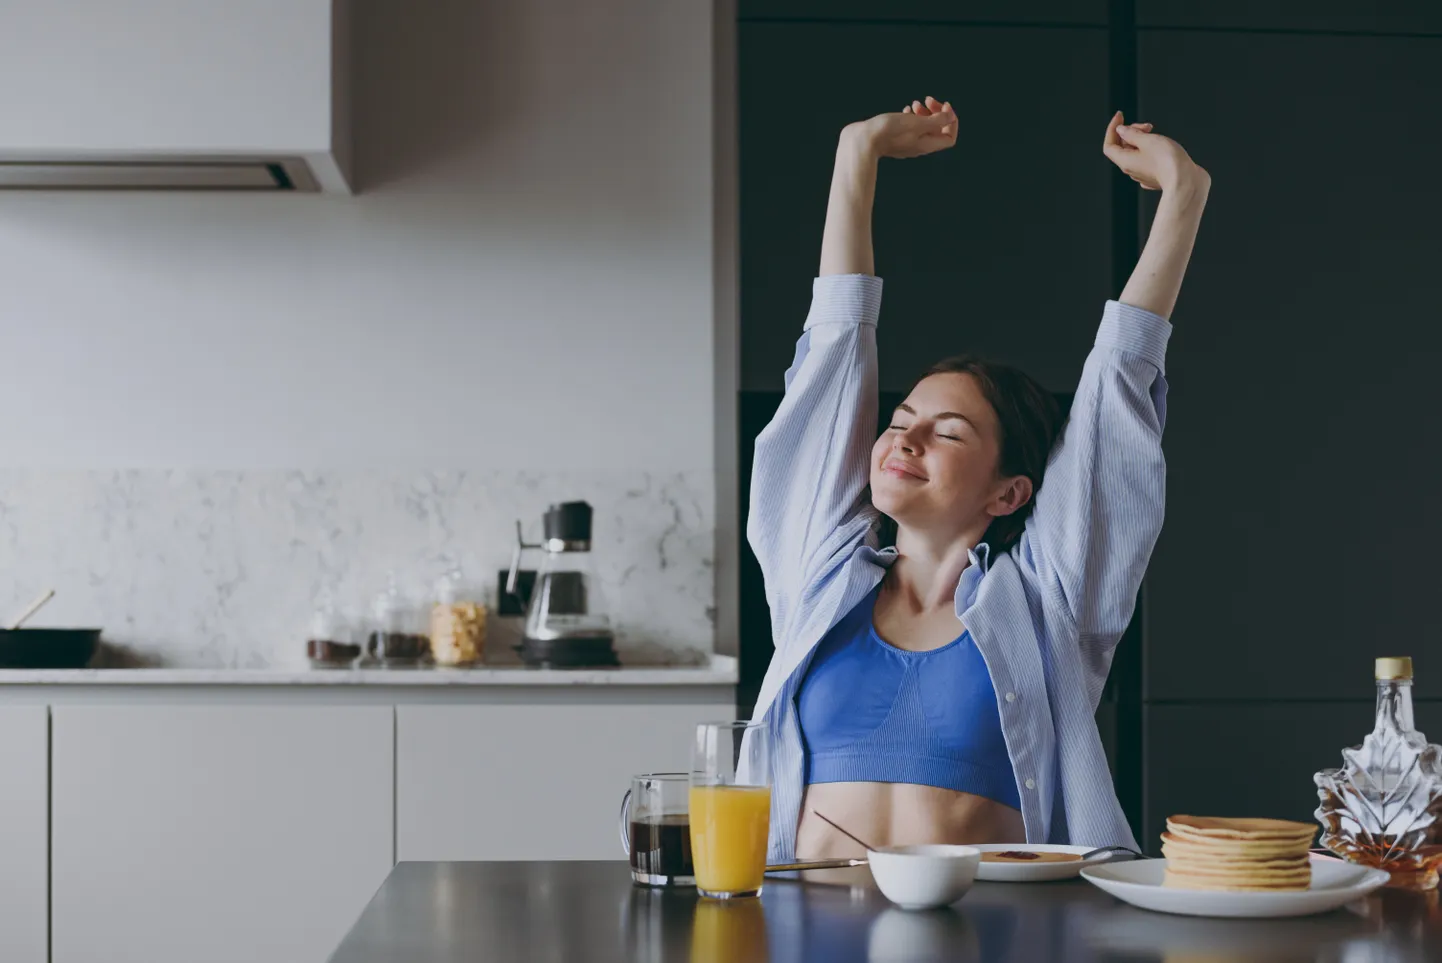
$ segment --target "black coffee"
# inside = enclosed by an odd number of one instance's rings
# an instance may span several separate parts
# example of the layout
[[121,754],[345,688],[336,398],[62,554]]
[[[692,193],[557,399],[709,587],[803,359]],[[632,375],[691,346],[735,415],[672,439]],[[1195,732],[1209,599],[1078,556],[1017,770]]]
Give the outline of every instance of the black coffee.
[[688,815],[683,814],[647,817],[643,820],[631,820],[629,827],[631,852],[630,865],[635,872],[649,875],[673,877],[694,877]]

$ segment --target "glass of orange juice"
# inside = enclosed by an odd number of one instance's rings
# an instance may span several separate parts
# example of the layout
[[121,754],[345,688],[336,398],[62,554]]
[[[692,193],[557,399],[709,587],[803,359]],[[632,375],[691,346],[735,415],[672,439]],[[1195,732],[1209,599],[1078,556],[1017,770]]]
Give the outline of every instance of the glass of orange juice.
[[770,739],[764,723],[728,722],[702,724],[697,727],[689,794],[690,827],[694,873],[699,894],[718,899],[760,896],[765,870],[770,817],[771,788]]

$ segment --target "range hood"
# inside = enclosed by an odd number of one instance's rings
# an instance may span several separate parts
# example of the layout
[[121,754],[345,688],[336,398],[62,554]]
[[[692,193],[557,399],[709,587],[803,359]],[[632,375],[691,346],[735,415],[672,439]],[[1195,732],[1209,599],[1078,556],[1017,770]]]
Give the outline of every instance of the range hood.
[[348,93],[348,0],[0,0],[0,190],[35,189],[290,191],[351,194]]

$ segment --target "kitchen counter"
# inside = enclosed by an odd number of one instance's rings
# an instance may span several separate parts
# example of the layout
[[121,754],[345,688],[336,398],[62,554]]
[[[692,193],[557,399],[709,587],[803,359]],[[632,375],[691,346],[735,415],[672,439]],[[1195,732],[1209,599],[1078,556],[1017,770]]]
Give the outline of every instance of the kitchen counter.
[[736,685],[738,676],[736,658],[713,655],[707,664],[674,666],[654,665],[598,669],[538,669],[517,665],[470,668],[355,669],[301,668],[249,669],[178,668],[37,670],[0,669],[0,686],[180,686],[333,687],[364,686],[409,688],[426,687],[517,686],[699,686]]
[[1044,884],[980,883],[951,909],[913,913],[895,908],[876,892],[864,867],[853,872],[849,886],[768,880],[761,900],[699,901],[693,891],[664,891],[633,887],[625,862],[402,862],[394,868],[331,958],[332,963],[436,963],[485,959],[505,963],[538,960],[770,963],[903,960],[1048,961],[1052,963],[1164,959],[1323,961],[1361,959],[1405,963],[1437,958],[1442,952],[1442,916],[1436,896],[1382,891],[1346,909],[1319,916],[1277,920],[1219,920],[1157,914],[1127,906],[1081,880]]
[[719,659],[708,665],[569,672],[496,667],[473,671],[210,671],[189,669],[5,672],[0,679],[0,924],[0,960],[6,961],[68,960],[134,959],[165,963],[210,959],[320,961],[333,950],[398,860],[609,859],[620,852],[616,813],[632,773],[687,771],[698,723],[736,718],[734,661]]

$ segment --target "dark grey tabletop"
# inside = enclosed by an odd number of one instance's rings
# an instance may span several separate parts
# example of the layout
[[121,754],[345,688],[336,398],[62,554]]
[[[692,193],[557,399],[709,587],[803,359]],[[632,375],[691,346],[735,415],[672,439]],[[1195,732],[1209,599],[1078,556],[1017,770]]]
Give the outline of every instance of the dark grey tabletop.
[[824,883],[768,879],[762,898],[724,903],[698,899],[693,891],[659,891],[632,886],[625,862],[465,863],[407,863],[397,865],[332,957],[333,963],[476,963],[655,961],[694,963],[758,963],[878,961],[1148,961],[1329,961],[1395,963],[1442,959],[1442,914],[1436,893],[1424,895],[1384,891],[1346,909],[1310,918],[1269,921],[1195,919],[1147,912],[1122,904],[1081,880],[1040,884],[979,883],[951,909],[918,913],[897,910],[872,888],[865,867]]

